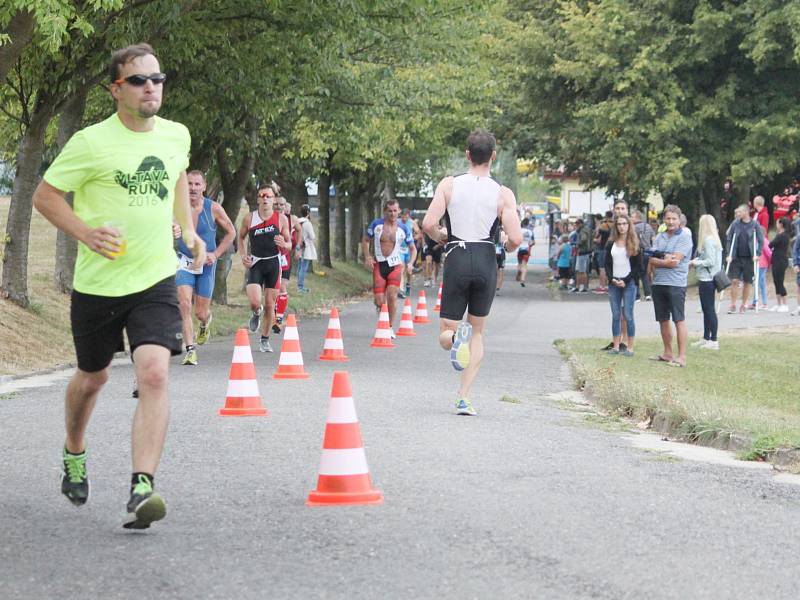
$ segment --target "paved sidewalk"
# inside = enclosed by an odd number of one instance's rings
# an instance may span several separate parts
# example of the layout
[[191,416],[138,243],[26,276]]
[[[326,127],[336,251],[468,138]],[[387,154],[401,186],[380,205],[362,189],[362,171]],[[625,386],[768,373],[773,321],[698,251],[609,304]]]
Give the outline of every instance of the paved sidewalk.
[[[223,405],[233,339],[216,339],[200,349],[200,367],[174,366],[171,380],[172,416],[165,457],[155,483],[168,502],[168,518],[141,535],[120,528],[129,477],[129,432],[133,408],[130,365],[116,366],[89,430],[90,504],[77,510],[59,495],[59,461],[63,432],[63,377],[48,386],[0,396],[0,451],[5,458],[0,499],[0,577],[4,598],[92,597],[97,598],[596,598],[796,598],[800,488],[777,481],[770,472],[686,461],[667,461],[635,447],[619,433],[590,428],[547,396],[570,386],[553,338],[609,334],[608,302],[598,296],[552,298],[543,285],[520,286],[509,280],[494,307],[487,334],[487,357],[472,400],[481,416],[469,419],[451,414],[457,377],[436,342],[437,323],[417,327],[418,337],[398,340],[396,350],[369,348],[376,321],[374,308],[364,303],[342,307],[341,318],[348,363],[332,365],[318,361],[327,319],[302,319],[299,328],[309,381],[272,381],[279,354],[254,353],[261,391],[271,415],[264,418],[220,418],[215,412]],[[349,371],[373,481],[386,497],[382,506],[308,508],[303,504],[316,479],[332,372],[343,367]],[[790,322],[791,316],[771,315],[722,317],[723,327]],[[649,303],[635,307],[641,334],[656,332]],[[690,312],[690,328],[697,329],[699,316]],[[435,290],[428,290],[429,308],[435,303]],[[499,401],[504,394],[520,403]]]

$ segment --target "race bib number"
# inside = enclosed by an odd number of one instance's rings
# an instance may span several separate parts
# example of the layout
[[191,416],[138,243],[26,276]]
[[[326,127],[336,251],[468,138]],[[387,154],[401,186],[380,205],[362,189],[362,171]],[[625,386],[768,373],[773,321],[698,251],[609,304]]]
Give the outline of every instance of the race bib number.
[[400,255],[395,254],[390,256],[387,259],[388,264],[390,267],[394,267],[402,263]]
[[203,270],[202,264],[197,270],[192,268],[193,259],[189,257],[179,253],[178,255],[179,265],[179,270],[183,270],[192,274],[196,274],[197,275],[202,274]]
[[288,266],[288,262],[287,258],[284,254],[280,254],[279,257],[279,263],[281,268],[287,267]]

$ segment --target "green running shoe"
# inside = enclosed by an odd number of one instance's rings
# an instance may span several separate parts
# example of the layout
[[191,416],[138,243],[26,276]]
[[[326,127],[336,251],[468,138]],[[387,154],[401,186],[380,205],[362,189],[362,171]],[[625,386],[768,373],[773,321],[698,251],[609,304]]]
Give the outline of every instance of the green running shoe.
[[208,321],[204,324],[200,321],[199,332],[198,330],[197,341],[196,339],[198,345],[203,345],[209,340],[210,336],[210,325],[214,316],[210,313],[209,314]]
[[460,322],[454,336],[454,341],[450,353],[450,360],[455,370],[460,371],[464,370],[469,365],[470,359],[470,352],[469,343],[472,333],[472,326],[467,322]]
[[458,399],[455,405],[457,415],[474,416],[478,415],[468,399],[467,398]]
[[163,519],[166,514],[166,505],[160,495],[154,492],[150,479],[144,475],[139,475],[139,481],[134,487],[127,505],[127,514],[122,528],[131,529],[148,529],[153,522]]
[[186,354],[182,361],[181,365],[186,365],[197,366],[198,362],[197,353],[195,349],[190,349]]
[[68,453],[64,448],[62,457],[63,467],[61,482],[61,492],[76,506],[83,506],[87,501],[90,493],[89,482],[86,470],[86,451],[76,455]]

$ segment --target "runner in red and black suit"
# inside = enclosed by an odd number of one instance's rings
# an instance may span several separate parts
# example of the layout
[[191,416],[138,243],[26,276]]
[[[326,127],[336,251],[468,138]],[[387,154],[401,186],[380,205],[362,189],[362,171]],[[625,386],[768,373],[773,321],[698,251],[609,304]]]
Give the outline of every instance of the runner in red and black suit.
[[286,216],[291,237],[291,249],[280,249],[281,276],[279,282],[279,291],[277,298],[275,307],[276,319],[272,326],[272,331],[277,334],[281,332],[281,326],[288,304],[288,282],[290,278],[292,256],[296,248],[297,244],[300,227],[299,221],[291,216],[291,205],[283,196],[276,196],[274,207],[275,211]]
[[274,210],[275,192],[271,185],[262,185],[258,192],[258,209],[245,217],[239,232],[239,248],[245,249],[245,239],[249,240],[249,252],[241,251],[243,265],[249,269],[246,290],[252,313],[249,322],[250,332],[256,332],[261,324],[262,332],[259,348],[261,352],[273,352],[268,339],[274,316],[274,308],[280,281],[280,249],[291,249],[288,221],[285,216]]

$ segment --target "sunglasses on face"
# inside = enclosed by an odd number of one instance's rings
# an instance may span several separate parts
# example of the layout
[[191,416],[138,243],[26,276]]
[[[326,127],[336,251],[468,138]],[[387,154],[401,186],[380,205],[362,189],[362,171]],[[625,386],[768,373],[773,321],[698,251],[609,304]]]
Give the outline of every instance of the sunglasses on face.
[[259,193],[258,196],[260,198],[274,198],[274,196],[273,196],[268,193]]
[[120,85],[123,83],[128,83],[133,86],[138,87],[144,86],[148,80],[152,81],[154,85],[159,85],[165,83],[167,76],[163,73],[155,73],[148,75],[136,74],[123,78],[114,81],[115,84]]

